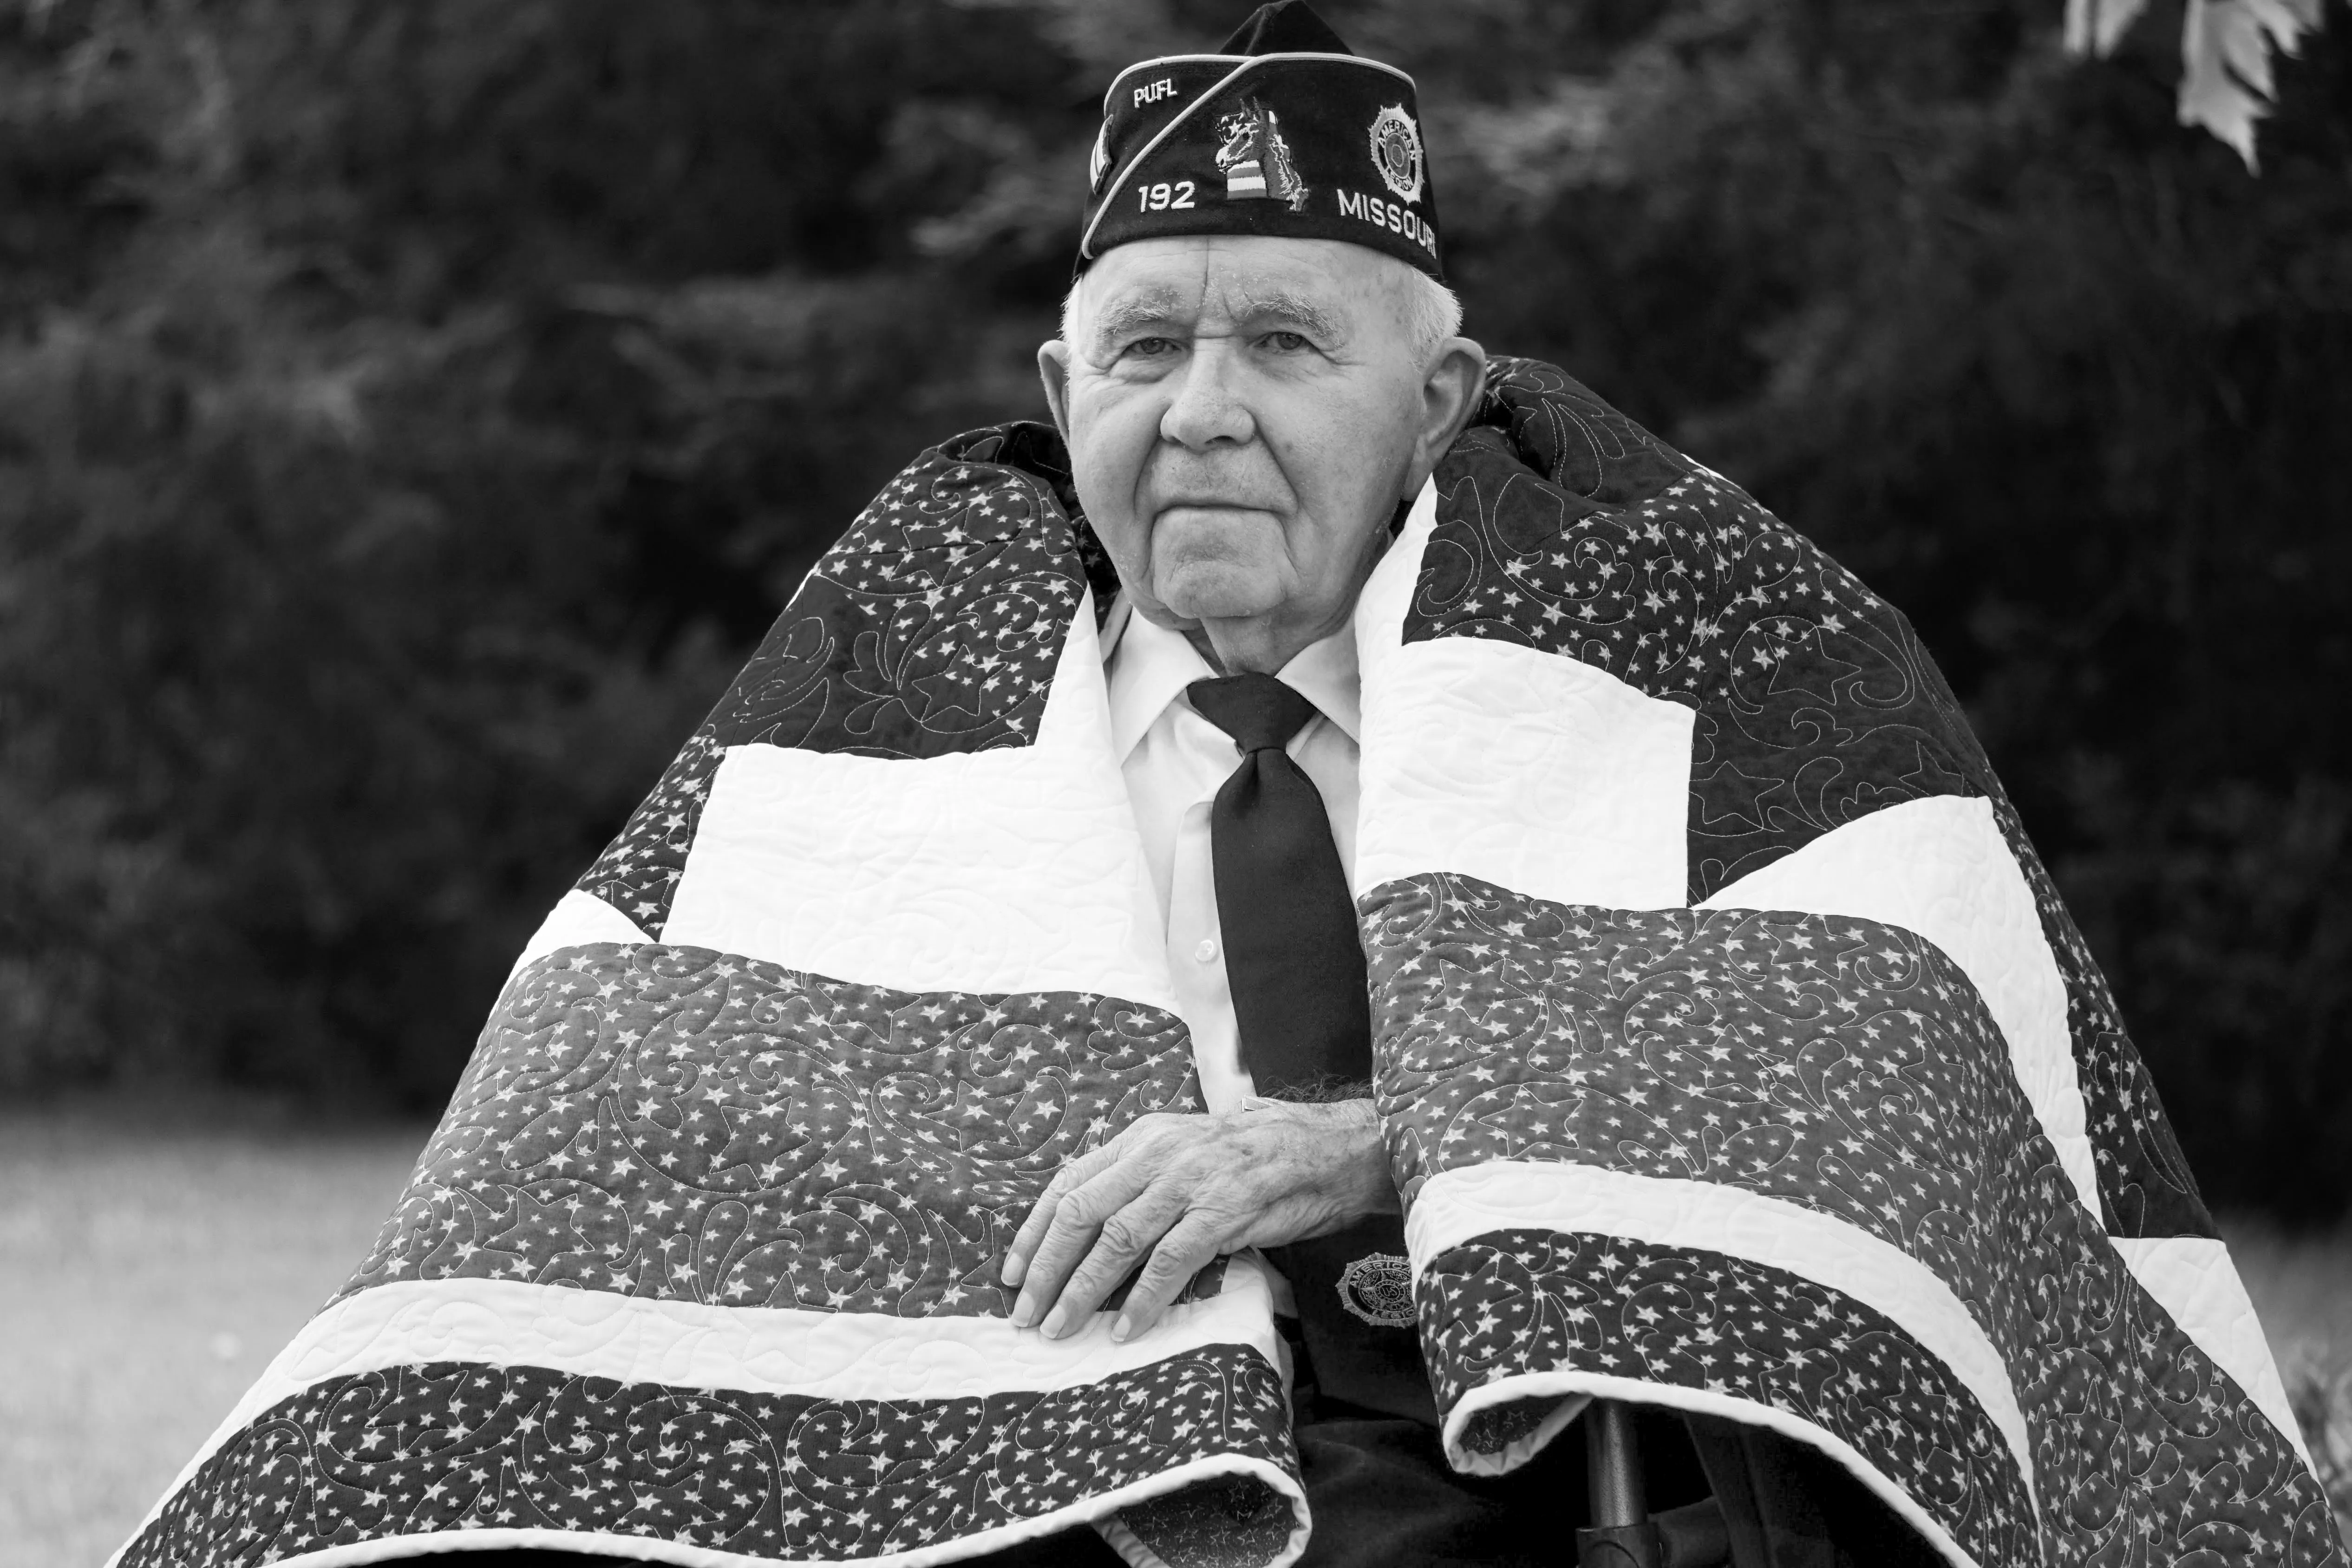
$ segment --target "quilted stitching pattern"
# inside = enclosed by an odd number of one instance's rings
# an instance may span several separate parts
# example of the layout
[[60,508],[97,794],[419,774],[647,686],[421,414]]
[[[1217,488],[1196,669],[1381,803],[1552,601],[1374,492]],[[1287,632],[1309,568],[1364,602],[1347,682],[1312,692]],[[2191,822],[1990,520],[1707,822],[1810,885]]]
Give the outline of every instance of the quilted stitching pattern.
[[1554,900],[1632,908],[1675,907],[1684,901],[1686,856],[1684,826],[1694,717],[1686,708],[1654,700],[1578,661],[1501,642],[1465,637],[1417,645],[1368,663],[1360,785],[1377,809],[1360,809],[1353,884],[1360,889],[1436,868],[1480,876]]
[[2044,937],[2032,895],[1983,797],[1937,796],[1899,804],[1824,836],[1713,897],[1704,908],[1797,910],[1858,917],[1906,931],[1932,944],[1964,974],[1989,1014],[2041,1132],[2050,1140],[2075,1195],[2097,1212],[2097,1180],[2066,1018],[2064,982]]
[[916,763],[751,743],[732,746],[717,772],[672,902],[664,939],[914,991],[1099,990],[1159,1006],[1173,1005],[1158,908],[1132,808],[1114,759],[1097,635],[1083,612],[1070,625],[1036,744],[940,756]]
[[1149,1111],[1200,1110],[1185,1027],[1170,1014],[1097,995],[1054,992],[1010,996],[897,992],[829,980],[706,950],[648,945],[572,949],[541,961],[510,984],[410,1185],[344,1294],[397,1279],[477,1278],[568,1284],[667,1300],[910,1315],[1005,1313],[1012,1304],[996,1274],[1013,1229],[1062,1163]]
[[[1615,915],[1455,878],[1397,884],[1368,901],[1391,1131],[1412,1179],[1513,1157],[1696,1180],[1920,1261],[1909,1290],[1967,1303],[1906,1330],[1900,1293],[1857,1300],[1801,1268],[1591,1232],[1478,1230],[1419,1281],[1438,1375],[1456,1394],[1541,1369],[1634,1370],[1662,1385],[1741,1393],[1838,1433],[1992,1560],[2028,1558],[2009,1441],[1986,1426],[1995,1342],[2016,1384],[1992,1425],[2028,1441],[2053,1561],[2340,1561],[2324,1500],[2279,1433],[2139,1286],[2054,1172],[1967,973],[1919,936],[1874,921],[1732,910]],[[859,985],[706,949],[610,942],[555,952],[520,972],[412,1188],[335,1312],[415,1292],[428,1315],[490,1291],[738,1324],[730,1306],[763,1305],[876,1333],[990,1335],[1004,1329],[994,1268],[1006,1230],[1064,1157],[1146,1110],[1197,1106],[1181,1025],[1166,1012],[1076,989],[1005,994]],[[814,1395],[784,1372],[769,1394],[649,1374],[627,1343],[560,1370],[481,1345],[465,1364],[440,1363],[423,1333],[256,1389],[246,1420],[169,1500],[126,1562],[242,1562],[346,1541],[519,1525],[851,1562],[1080,1506],[1130,1480],[1179,1492],[1122,1508],[1123,1529],[1166,1559],[1263,1561],[1296,1545],[1280,1376],[1255,1339],[1264,1307],[1234,1289],[1186,1310],[1248,1309],[1155,1363],[1060,1385],[1022,1362],[909,1400],[856,1375]],[[1888,805],[1941,795],[1988,798],[2062,972],[2107,1227],[2147,1234],[2209,1226],[2100,979],[1942,680],[1900,616],[1727,482],[1676,455],[1548,365],[1501,361],[1483,420],[1441,465],[1439,527],[1418,566],[1408,640],[1496,639],[1591,667],[1694,725],[1685,897],[1696,899]],[[971,433],[919,458],[819,564],[738,682],[581,888],[658,937],[726,750],[749,743],[893,763],[1034,745],[1081,592],[1103,613],[1116,586],[1049,429],[1018,424]],[[1472,1436],[1499,1445],[1541,1416],[1532,1401],[1486,1410]]]
[[[2206,1536],[2231,1532],[2266,1563],[2301,1538],[2320,1543],[2302,1562],[2339,1560],[2324,1526],[2325,1499],[2286,1437],[2139,1287],[2066,1185],[1969,979],[1935,947],[1909,932],[1860,920],[1738,910],[1625,912],[1553,905],[1466,879],[1428,876],[1367,897],[1381,1107],[1400,1181],[1410,1194],[1433,1172],[1501,1159],[1548,1159],[1712,1183],[1811,1206],[1897,1246],[1930,1267],[1973,1311],[2016,1378],[2057,1562],[2080,1562],[2123,1540],[2187,1555]],[[1847,1436],[1886,1475],[1904,1477],[1906,1458],[1872,1443]],[[1427,1341],[1435,1364],[1447,1344],[1442,1331]]]
[[2054,1153],[2042,1138],[1971,985],[1940,952],[1910,932],[1864,921],[1748,910],[1628,912],[1550,905],[1464,878],[1429,877],[1381,890],[1371,964],[1383,1112],[1407,1196],[1437,1171],[1500,1159],[1557,1159],[1743,1187],[1814,1207],[1932,1262],[1964,1300],[1987,1299],[2003,1269],[1994,1216],[2022,1201],[2042,1215],[2066,1202]]
[[1902,801],[1940,795],[1986,795],[2035,894],[2045,933],[2066,981],[2076,1075],[2087,1101],[2103,1217],[2112,1233],[2133,1236],[2217,1234],[2110,993],[1945,681],[1904,616],[1735,486],[1673,452],[1552,366],[1528,360],[1496,360],[1480,420],[1439,464],[1440,512],[1403,636],[1409,642],[1465,636],[1513,641],[1590,663],[1654,697],[1695,708],[1688,898],[1694,903],[1839,826]]
[[1517,448],[1496,427],[1473,427],[1439,466],[1440,511],[1404,635],[1408,642],[1466,636],[1512,641],[1575,658],[1699,714],[1691,775],[1690,901],[1697,901],[1817,836],[1886,805],[1931,794],[1981,794],[1987,769],[1906,621],[1852,576],[1729,483],[1693,465],[1669,465],[1654,442],[1549,366],[1507,360],[1490,380],[1490,416],[1526,429],[1529,403],[1547,412],[1538,428],[1567,426],[1585,435],[1570,452],[1623,451],[1584,492],[1529,468],[1545,451]]
[[[995,1529],[1066,1507],[1076,1468],[1100,1491],[1148,1479],[1205,1458],[1243,1455],[1296,1472],[1281,1374],[1250,1346],[1208,1346],[1131,1373],[1069,1391],[884,1403],[740,1394],[466,1363],[421,1364],[321,1383],[273,1408],[214,1455],[122,1559],[122,1568],[223,1568],[399,1535],[531,1528],[677,1543],[784,1560],[857,1562]],[[1208,1511],[1175,1500],[1129,1513],[1129,1529],[1149,1532],[1153,1522],[1210,1537],[1223,1560],[1265,1562],[1279,1552],[1293,1525],[1288,1500],[1260,1481],[1226,1482]]]
[[[2032,1510],[2019,1468],[1970,1393],[1895,1322],[1803,1275],[1703,1251],[1659,1247],[1617,1237],[1507,1230],[1435,1257],[1421,1275],[1420,1310],[1443,1409],[1488,1380],[1568,1368],[1737,1397],[1797,1415],[1853,1446],[1919,1502],[1979,1563],[2031,1563],[2038,1556]],[[1473,1451],[1496,1451],[1517,1433],[1513,1405],[1474,1416],[1463,1439]]]
[[2135,1238],[2186,1236],[2214,1238],[2219,1233],[2170,1126],[2152,1079],[2126,1031],[2111,989],[2004,792],[1992,793],[1996,819],[2032,890],[2043,930],[2066,985],[2068,1022],[2097,1171],[2105,1221],[2111,1234]]
[[729,691],[611,845],[577,883],[659,936],[716,768],[727,747],[749,742],[907,759],[1034,743],[1062,636],[1090,578],[1111,574],[1092,532],[1074,523],[1057,441],[1035,426],[1016,425],[971,433],[927,451],[881,491],[810,574]]

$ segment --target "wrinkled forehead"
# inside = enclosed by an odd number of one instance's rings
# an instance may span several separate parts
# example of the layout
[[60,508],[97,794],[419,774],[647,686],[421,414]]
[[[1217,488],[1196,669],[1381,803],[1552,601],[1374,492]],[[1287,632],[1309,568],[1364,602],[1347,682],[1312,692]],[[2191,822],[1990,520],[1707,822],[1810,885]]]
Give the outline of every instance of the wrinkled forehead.
[[1213,332],[1245,327],[1295,329],[1324,340],[1350,338],[1393,324],[1392,289],[1388,258],[1343,242],[1260,237],[1206,237],[1121,245],[1082,277],[1084,335],[1094,341],[1145,328]]

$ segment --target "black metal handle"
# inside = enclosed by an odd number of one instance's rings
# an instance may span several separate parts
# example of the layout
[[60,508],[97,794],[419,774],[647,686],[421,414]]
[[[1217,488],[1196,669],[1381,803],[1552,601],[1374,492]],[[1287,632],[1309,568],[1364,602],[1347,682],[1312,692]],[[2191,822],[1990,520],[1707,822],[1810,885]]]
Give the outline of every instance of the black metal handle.
[[1587,1441],[1589,1496],[1594,1524],[1577,1531],[1578,1561],[1581,1568],[1664,1568],[1659,1532],[1648,1511],[1641,1458],[1632,1407],[1616,1400],[1594,1399],[1582,1415]]

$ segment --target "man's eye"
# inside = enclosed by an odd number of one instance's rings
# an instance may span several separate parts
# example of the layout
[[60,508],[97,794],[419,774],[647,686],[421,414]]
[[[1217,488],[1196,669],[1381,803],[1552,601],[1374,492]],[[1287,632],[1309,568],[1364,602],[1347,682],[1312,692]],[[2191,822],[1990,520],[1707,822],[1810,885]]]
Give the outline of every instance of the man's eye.
[[1267,334],[1263,341],[1269,346],[1282,353],[1294,353],[1311,348],[1311,343],[1301,333],[1286,331],[1277,331]]
[[1149,337],[1130,342],[1124,350],[1124,353],[1144,357],[1161,357],[1178,351],[1181,346],[1173,340],[1163,337]]

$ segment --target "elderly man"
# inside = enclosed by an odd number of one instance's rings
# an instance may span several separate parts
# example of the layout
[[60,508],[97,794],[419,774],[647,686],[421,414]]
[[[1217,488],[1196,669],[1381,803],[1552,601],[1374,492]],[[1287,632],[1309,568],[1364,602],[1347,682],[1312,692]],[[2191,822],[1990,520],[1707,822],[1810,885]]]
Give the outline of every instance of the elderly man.
[[[1409,1327],[1352,1324],[1334,1309],[1338,1275],[1297,1242],[1339,1236],[1376,1257],[1402,1254],[1400,1214],[1370,1093],[1370,1031],[1346,872],[1356,831],[1358,691],[1351,621],[1358,595],[1398,519],[1475,410],[1486,365],[1478,345],[1457,335],[1461,310],[1443,283],[1391,255],[1345,240],[1212,233],[1136,238],[1108,250],[1072,288],[1060,339],[1040,349],[1040,365],[1082,505],[1116,568],[1129,617],[1108,662],[1112,721],[1160,907],[1209,1114],[1152,1114],[1062,1169],[1013,1242],[1003,1279],[1020,1289],[1012,1321],[1057,1337],[1087,1321],[1108,1294],[1133,1277],[1111,1335],[1146,1331],[1190,1279],[1216,1258],[1251,1247],[1280,1249],[1317,1327],[1396,1351],[1348,1407],[1325,1392],[1323,1415],[1345,1421],[1346,1438],[1309,1448],[1308,1497],[1325,1523],[1318,1560],[1405,1563],[1538,1561],[1556,1554],[1561,1522],[1556,1509],[1509,1510],[1508,1493],[1449,1485]],[[1234,711],[1252,705],[1277,715],[1276,746],[1236,765]],[[1299,808],[1269,826],[1216,818],[1225,791],[1260,809]],[[1317,1365],[1356,1347],[1319,1342]]]
[[[1411,82],[1284,0],[1213,54],[1144,61],[1111,84],[1063,334],[1039,353],[1054,421],[972,431],[917,457],[817,565],[707,723],[520,958],[449,1110],[372,1254],[240,1403],[123,1551],[123,1568],[480,1552],[718,1563],[1288,1564],[2342,1563],[2341,1547],[2266,1348],[2099,975],[1957,706],[1902,616],[1725,479],[1654,439],[1547,364],[1489,358],[1460,334]],[[1644,1464],[1595,1468],[1635,1430]]]
[[[1040,350],[1049,400],[1068,443],[1077,492],[1117,570],[1130,616],[1109,660],[1110,711],[1168,931],[1212,1114],[1150,1117],[1061,1173],[1013,1245],[1005,1282],[1023,1287],[1013,1321],[1061,1333],[1141,1264],[1122,1317],[1147,1328],[1186,1280],[1215,1256],[1315,1236],[1398,1206],[1370,1098],[1370,1043],[1345,870],[1355,831],[1358,691],[1350,623],[1357,597],[1398,516],[1474,410],[1485,364],[1444,287],[1380,253],[1334,240],[1203,236],[1139,240],[1108,253],[1073,289],[1064,337]],[[1298,921],[1252,921],[1265,952],[1218,942],[1223,909],[1309,881],[1333,903],[1325,924],[1339,931],[1336,1016],[1281,1017],[1276,1026],[1333,1035],[1327,1071],[1363,1097],[1285,1106],[1257,1099],[1235,1021],[1234,970],[1287,991],[1308,983]],[[1235,768],[1227,704],[1269,703],[1292,722],[1274,780],[1235,779],[1311,806],[1309,843],[1245,843],[1217,877],[1212,805]]]
[[[1255,204],[1188,220],[1140,200],[1127,213],[1116,181],[1090,229],[1058,337],[1038,351],[1045,389],[1085,513],[1116,569],[1126,621],[1108,658],[1110,716],[1153,878],[1209,1114],[1149,1116],[1061,1171],[1022,1226],[1003,1269],[1016,1323],[1066,1335],[1129,1281],[1111,1336],[1145,1331],[1187,1282],[1215,1258],[1256,1247],[1281,1260],[1302,1310],[1299,1372],[1317,1384],[1301,1432],[1308,1499],[1322,1524],[1312,1561],[1400,1563],[1540,1562],[1559,1557],[1572,1471],[1482,1489],[1448,1474],[1409,1321],[1374,1322],[1349,1297],[1349,1264],[1404,1260],[1400,1206],[1373,1102],[1364,969],[1347,889],[1357,827],[1360,700],[1352,622],[1359,595],[1408,508],[1476,410],[1486,363],[1421,239],[1423,220],[1372,228],[1344,202],[1319,221]],[[1349,51],[1304,5],[1271,5],[1224,47],[1225,55]],[[1823,1476],[1854,1548],[1874,1563],[1930,1558],[1866,1493]],[[1275,728],[1246,742],[1233,714],[1243,712]],[[1416,127],[1403,159],[1426,189]],[[1112,86],[1155,79],[1159,62],[1145,62]],[[1771,1497],[1776,1527],[1805,1514]],[[1150,191],[1149,170],[1130,167],[1122,183]]]

